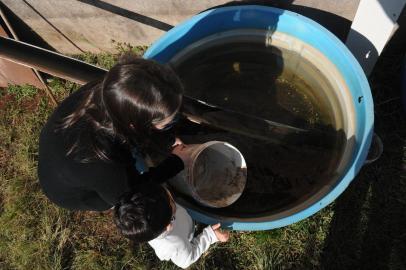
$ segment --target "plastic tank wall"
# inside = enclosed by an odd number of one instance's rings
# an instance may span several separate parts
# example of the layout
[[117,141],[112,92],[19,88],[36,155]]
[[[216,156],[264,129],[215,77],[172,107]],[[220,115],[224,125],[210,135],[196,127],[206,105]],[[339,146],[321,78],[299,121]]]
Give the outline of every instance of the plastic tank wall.
[[[180,202],[187,207],[194,218],[202,222],[209,223],[221,222],[230,228],[237,230],[259,230],[270,229],[288,225],[303,219],[315,213],[336,199],[346,188],[364,164],[371,141],[373,130],[373,102],[368,83],[364,74],[358,63],[345,46],[333,35],[323,27],[311,20],[300,15],[283,10],[258,6],[241,6],[215,9],[200,14],[174,28],[151,46],[144,56],[165,63],[176,64],[176,59],[181,57],[183,52],[196,48],[204,47],[204,41],[220,39],[234,34],[236,38],[256,38],[263,38],[264,44],[268,42],[277,48],[299,52],[299,56],[303,59],[303,63],[309,62],[315,67],[308,72],[309,68],[297,68],[296,72],[308,77],[308,81],[313,81],[314,86],[325,93],[326,98],[330,101],[332,111],[340,121],[341,129],[345,132],[346,140],[345,148],[337,165],[334,174],[310,196],[278,212],[251,217],[220,215],[191,203]],[[298,59],[284,59],[289,67],[289,61],[298,61]],[[322,86],[327,84],[333,86],[326,88]]]

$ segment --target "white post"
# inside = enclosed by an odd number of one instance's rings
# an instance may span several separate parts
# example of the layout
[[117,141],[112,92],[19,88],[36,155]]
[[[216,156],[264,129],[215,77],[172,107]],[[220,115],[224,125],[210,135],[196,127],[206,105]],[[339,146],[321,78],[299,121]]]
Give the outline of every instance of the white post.
[[347,38],[346,45],[357,59],[367,75],[370,74],[378,58],[385,46],[398,27],[397,20],[406,2],[406,0],[361,0]]

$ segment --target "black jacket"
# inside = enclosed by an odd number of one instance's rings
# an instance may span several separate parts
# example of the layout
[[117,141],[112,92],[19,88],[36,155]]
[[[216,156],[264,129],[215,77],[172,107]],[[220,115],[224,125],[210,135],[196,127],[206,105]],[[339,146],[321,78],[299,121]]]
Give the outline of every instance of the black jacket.
[[[141,175],[136,171],[133,164],[135,161],[127,163],[117,162],[108,163],[103,161],[93,161],[89,163],[81,163],[77,161],[71,156],[66,156],[70,143],[64,132],[54,132],[61,119],[71,113],[80,100],[84,92],[95,84],[90,84],[84,86],[64,100],[58,107],[48,120],[40,135],[38,173],[40,183],[43,190],[47,197],[53,202],[61,207],[73,210],[84,210],[103,211],[108,209],[115,205],[121,195],[136,188],[136,184],[145,181],[153,181],[159,183],[163,182],[174,176],[184,168],[182,160],[175,155],[171,155],[158,166]],[[71,131],[69,137],[75,137],[73,133]],[[132,156],[129,152],[126,156]]]

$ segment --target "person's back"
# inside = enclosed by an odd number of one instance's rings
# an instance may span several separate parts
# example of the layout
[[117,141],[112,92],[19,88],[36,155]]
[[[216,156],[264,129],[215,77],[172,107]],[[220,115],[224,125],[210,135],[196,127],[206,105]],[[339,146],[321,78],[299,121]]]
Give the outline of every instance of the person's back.
[[[51,116],[41,132],[40,139],[39,151],[38,174],[41,186],[44,192],[51,201],[62,207],[73,210],[93,210],[102,211],[111,208],[118,200],[120,195],[130,190],[131,184],[128,175],[132,170],[131,157],[123,151],[116,149],[115,151],[120,153],[121,156],[127,156],[128,162],[119,163],[115,162],[108,163],[100,160],[94,160],[87,163],[78,162],[73,155],[66,155],[72,142],[81,132],[79,129],[71,129],[69,133],[56,131],[61,120],[71,113],[85,91],[89,91],[97,82],[93,82],[83,87],[65,99]],[[85,124],[79,127],[85,130],[91,129]],[[115,179],[115,185],[110,185],[111,179]],[[109,192],[102,191],[108,188]]]
[[72,210],[87,210],[104,211],[115,205],[121,195],[133,189],[135,184],[144,181],[165,181],[183,169],[183,161],[172,154],[161,164],[142,175],[135,167],[139,162],[131,155],[134,149],[140,150],[145,145],[153,143],[151,134],[173,118],[180,106],[182,86],[173,71],[157,63],[141,59],[130,58],[118,64],[109,71],[103,80],[88,83],[65,99],[58,107],[48,120],[41,133],[39,147],[38,175],[41,187],[48,198],[59,206]]
[[186,268],[198,260],[202,254],[208,250],[211,245],[218,241],[224,242],[228,240],[228,233],[219,231],[220,224],[208,226],[198,235],[194,237],[194,223],[190,216],[184,208],[174,202],[169,192],[160,186],[154,185],[149,185],[138,188],[139,192],[127,195],[123,197],[115,208],[115,221],[120,231],[128,238],[138,243],[147,242],[154,249],[157,256],[160,260],[171,261],[179,267]]

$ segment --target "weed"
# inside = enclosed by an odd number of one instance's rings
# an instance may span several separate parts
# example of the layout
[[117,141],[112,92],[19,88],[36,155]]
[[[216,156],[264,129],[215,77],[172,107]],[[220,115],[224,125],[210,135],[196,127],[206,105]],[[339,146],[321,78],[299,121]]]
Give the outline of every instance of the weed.
[[37,89],[33,86],[29,85],[17,86],[19,85],[8,85],[8,86],[6,89],[7,94],[9,94],[14,95],[17,101],[19,101],[25,98],[33,97],[37,92],[38,91],[42,91]]

